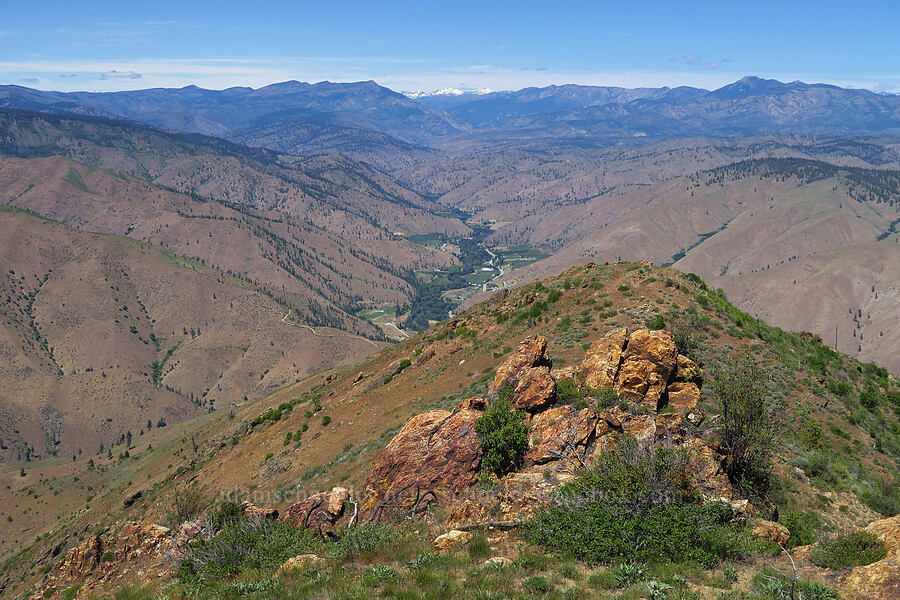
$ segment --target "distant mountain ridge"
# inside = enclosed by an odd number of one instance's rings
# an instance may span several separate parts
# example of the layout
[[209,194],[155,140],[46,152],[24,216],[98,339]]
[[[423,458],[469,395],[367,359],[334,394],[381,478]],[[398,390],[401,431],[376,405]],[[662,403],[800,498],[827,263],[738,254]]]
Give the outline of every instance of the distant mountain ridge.
[[[236,87],[223,90],[209,90],[193,87],[102,93],[78,92],[46,92],[18,86],[0,86],[0,107],[124,118],[163,128],[214,135],[244,144],[282,151],[354,151],[373,143],[373,133],[380,136],[373,145],[388,150],[404,145],[436,148],[498,135],[511,139],[522,138],[596,139],[610,142],[633,138],[668,139],[689,136],[723,136],[780,133],[823,135],[900,135],[900,96],[822,84],[746,77],[713,91],[691,87],[628,88],[569,84],[519,90],[466,92],[452,88],[430,92],[397,93],[372,81],[349,83],[287,81],[259,88]],[[272,137],[273,127],[288,133]]]

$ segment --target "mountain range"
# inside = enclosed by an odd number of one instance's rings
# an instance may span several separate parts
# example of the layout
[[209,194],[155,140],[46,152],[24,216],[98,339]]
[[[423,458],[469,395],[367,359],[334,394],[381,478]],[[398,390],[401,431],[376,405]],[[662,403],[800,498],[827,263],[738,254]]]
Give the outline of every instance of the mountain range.
[[617,140],[644,137],[659,139],[700,135],[748,135],[768,133],[863,135],[900,135],[900,97],[822,84],[788,83],[749,76],[713,91],[689,87],[631,88],[567,85],[499,92],[452,94],[428,94],[410,98],[369,81],[349,84],[284,82],[257,89],[231,88],[219,91],[193,87],[105,93],[45,92],[17,86],[0,86],[0,107],[121,117],[168,129],[209,134],[256,145],[253,141],[271,127],[282,129],[299,125],[325,127],[331,135],[361,130],[380,133],[407,144],[435,147],[501,133],[509,137]]

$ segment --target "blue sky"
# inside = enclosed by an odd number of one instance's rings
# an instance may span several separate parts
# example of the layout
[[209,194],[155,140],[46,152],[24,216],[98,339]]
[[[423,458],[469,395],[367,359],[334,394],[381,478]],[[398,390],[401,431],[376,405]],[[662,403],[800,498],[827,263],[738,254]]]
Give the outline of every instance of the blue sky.
[[628,86],[692,85],[711,89],[749,75],[900,92],[900,1],[823,1],[691,2],[654,1],[584,2],[553,1],[359,2],[174,1],[128,2],[106,0],[73,2],[0,0],[0,82],[56,90],[114,90],[193,85],[217,89],[238,85],[260,86],[289,79],[351,81],[372,79],[397,91],[451,87],[467,89],[509,89],[565,83]]

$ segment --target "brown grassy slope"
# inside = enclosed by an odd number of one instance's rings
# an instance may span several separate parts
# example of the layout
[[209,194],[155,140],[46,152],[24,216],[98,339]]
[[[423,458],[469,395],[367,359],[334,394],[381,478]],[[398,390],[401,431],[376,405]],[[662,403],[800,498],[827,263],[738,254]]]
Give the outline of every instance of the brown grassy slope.
[[[722,287],[738,306],[781,327],[813,331],[831,342],[836,322],[839,326],[839,348],[868,360],[877,360],[898,373],[900,363],[890,344],[896,334],[896,286],[888,274],[900,268],[896,233],[882,242],[876,241],[900,215],[900,204],[862,199],[844,175],[810,181],[793,176],[744,176],[718,181],[718,175],[700,174],[699,179],[681,178],[629,194],[620,200],[599,203],[597,211],[626,213],[620,218],[613,216],[605,227],[589,214],[567,234],[571,241],[554,256],[507,276],[508,283],[538,278],[571,265],[588,261],[649,260],[662,265],[682,257],[674,265],[685,272],[695,271],[716,287]],[[851,335],[857,324],[851,311],[863,310],[867,330],[862,341]]]
[[[186,195],[174,193],[122,173],[84,166],[59,157],[28,159],[0,158],[0,202],[17,206],[85,230],[124,235],[159,245],[181,255],[189,256],[254,282],[284,301],[308,322],[332,325],[367,334],[375,334],[374,327],[348,314],[343,307],[357,302],[377,306],[406,301],[414,291],[400,275],[404,270],[445,266],[455,261],[452,256],[395,238],[361,240],[345,237],[276,212],[239,210],[216,202],[202,202]],[[392,256],[391,263],[384,262],[383,256]]]
[[[161,418],[173,423],[195,415],[208,405],[226,406],[247,396],[256,397],[310,373],[347,361],[354,361],[379,347],[371,341],[333,330],[312,330],[282,321],[287,309],[248,283],[143,243],[114,236],[88,234],[6,208],[0,215],[0,257],[6,271],[2,274],[3,350],[0,354],[0,375],[5,383],[0,393],[0,435],[9,449],[3,451],[4,460],[25,459],[26,445],[45,458],[52,450],[64,455],[96,452],[99,442],[108,446],[128,430],[135,433]],[[165,361],[156,386],[152,363]]]
[[595,224],[609,222],[596,200],[616,201],[629,192],[702,170],[714,168],[747,158],[794,157],[822,160],[841,165],[884,169],[900,167],[900,157],[895,146],[879,141],[799,136],[758,136],[745,138],[690,138],[636,146],[576,147],[565,144],[539,145],[514,145],[503,143],[476,151],[463,147],[448,157],[395,169],[392,174],[410,187],[439,198],[442,203],[473,211],[478,219],[498,221],[509,224],[494,235],[497,243],[521,243],[555,244],[557,236],[580,224],[587,213],[596,212]]
[[0,110],[0,152],[25,158],[55,155],[67,157],[92,166],[115,169],[179,191],[260,210],[273,210],[349,238],[366,239],[386,239],[396,230],[408,234],[438,232],[460,234],[470,231],[459,219],[437,214],[444,211],[442,207],[403,187],[387,176],[369,166],[338,155],[319,156],[306,158],[282,157],[272,152],[247,148],[206,136],[170,133],[126,122],[29,112]]
[[[267,506],[284,507],[308,493],[337,485],[361,486],[378,452],[409,417],[434,406],[450,407],[463,397],[485,393],[494,371],[520,340],[532,333],[547,334],[555,367],[581,360],[584,346],[616,326],[643,327],[646,320],[660,313],[671,327],[690,312],[708,317],[708,323],[695,331],[700,346],[695,356],[710,369],[726,352],[748,344],[775,369],[773,385],[784,394],[788,412],[802,424],[810,417],[823,425],[826,448],[862,467],[862,477],[888,477],[897,470],[897,445],[886,436],[879,450],[869,432],[883,437],[885,425],[851,424],[855,410],[825,390],[822,376],[810,370],[809,361],[823,352],[842,369],[854,395],[867,382],[852,359],[831,354],[812,340],[764,329],[762,342],[756,334],[734,325],[734,314],[715,304],[700,304],[705,294],[696,283],[672,269],[624,264],[574,269],[543,284],[514,291],[499,303],[484,303],[405,342],[387,348],[357,365],[343,366],[293,384],[260,401],[231,411],[221,410],[175,428],[154,429],[139,440],[136,456],[124,461],[94,457],[100,468],[90,471],[85,468],[86,456],[75,463],[56,462],[33,470],[21,481],[16,464],[0,468],[0,497],[13,517],[12,536],[1,542],[14,582],[30,571],[36,578],[41,567],[54,561],[43,553],[57,545],[71,546],[83,530],[128,519],[161,521],[173,506],[173,496],[194,485],[208,495],[233,493]],[[819,492],[825,489],[785,462],[802,450],[785,450],[777,466],[786,483],[784,508],[813,508],[842,526],[867,522],[874,513],[859,504],[852,493],[837,494],[828,502]],[[559,289],[561,297],[536,318],[516,318],[547,297],[549,288]],[[251,423],[271,409],[298,398],[299,402],[280,419]],[[897,417],[886,406],[878,407],[879,423],[896,424]],[[145,495],[126,510],[121,501],[140,490]],[[502,304],[513,310],[503,323],[496,318]],[[414,364],[394,375],[404,357]],[[55,500],[54,489],[67,499],[65,506]],[[792,435],[788,437],[790,448],[800,448]],[[90,497],[86,511],[74,512]],[[710,409],[707,391],[702,402]],[[848,439],[835,435],[832,425]]]

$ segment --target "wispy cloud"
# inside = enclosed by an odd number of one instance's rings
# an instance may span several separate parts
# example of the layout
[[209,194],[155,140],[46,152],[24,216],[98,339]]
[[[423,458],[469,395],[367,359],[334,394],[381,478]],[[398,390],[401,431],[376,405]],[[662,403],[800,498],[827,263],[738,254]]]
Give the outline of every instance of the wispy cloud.
[[141,74],[134,71],[125,71],[112,70],[104,72],[100,75],[100,80],[128,79],[139,79],[143,76]]
[[[559,68],[552,65],[546,70],[519,65],[475,64],[449,68],[421,58],[327,57],[192,58],[127,61],[0,61],[0,83],[18,82],[27,77],[41,79],[37,87],[67,91],[84,90],[86,82],[91,82],[91,90],[110,91],[156,87],[181,87],[191,84],[213,89],[241,86],[259,87],[286,80],[350,82],[370,79],[398,91],[421,89],[426,90],[447,88],[507,90],[566,83],[629,87],[690,86],[714,89],[735,81],[745,75],[739,64],[729,60],[703,61],[693,65],[684,64],[680,56],[672,58],[670,67],[653,70],[587,71]],[[885,74],[866,76],[825,76],[813,73],[760,72],[755,74],[787,81],[823,82],[889,92],[900,92],[900,74]]]
[[23,83],[34,84],[40,83],[40,79],[35,77],[26,77],[21,80]]
[[691,66],[699,64],[702,60],[701,56],[692,54],[682,54],[680,57],[681,62],[687,65],[691,65]]

